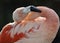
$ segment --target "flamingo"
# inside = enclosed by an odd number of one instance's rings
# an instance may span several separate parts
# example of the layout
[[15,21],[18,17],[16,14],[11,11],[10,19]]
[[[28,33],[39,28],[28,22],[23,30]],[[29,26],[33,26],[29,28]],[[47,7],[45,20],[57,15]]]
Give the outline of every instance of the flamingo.
[[57,33],[59,28],[59,17],[56,12],[52,9],[44,6],[36,6],[38,7],[31,5],[30,6],[17,8],[13,13],[13,18],[14,22],[13,23],[9,23],[3,27],[0,33],[0,43],[52,43],[52,42],[56,36]]

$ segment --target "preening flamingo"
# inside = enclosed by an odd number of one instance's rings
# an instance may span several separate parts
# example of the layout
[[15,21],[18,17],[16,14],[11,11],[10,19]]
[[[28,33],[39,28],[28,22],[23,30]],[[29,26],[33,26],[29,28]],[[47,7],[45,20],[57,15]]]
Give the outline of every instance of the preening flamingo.
[[0,43],[52,43],[52,42],[56,36],[57,33],[59,28],[59,18],[56,12],[50,8],[43,6],[36,6],[38,7],[32,6],[29,6],[25,7],[21,7],[16,9],[13,13],[13,18],[14,22],[12,23],[10,23],[4,26],[1,31],[0,36]]

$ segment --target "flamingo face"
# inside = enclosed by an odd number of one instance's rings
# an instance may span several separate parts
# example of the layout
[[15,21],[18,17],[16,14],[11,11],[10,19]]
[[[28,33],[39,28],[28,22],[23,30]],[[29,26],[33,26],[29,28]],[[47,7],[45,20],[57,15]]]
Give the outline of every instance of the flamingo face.
[[40,12],[38,13],[42,12],[38,9],[34,7],[36,6],[29,6],[25,7],[17,8],[13,13],[13,20],[16,21],[22,21],[28,14],[29,13],[32,11],[35,12]]

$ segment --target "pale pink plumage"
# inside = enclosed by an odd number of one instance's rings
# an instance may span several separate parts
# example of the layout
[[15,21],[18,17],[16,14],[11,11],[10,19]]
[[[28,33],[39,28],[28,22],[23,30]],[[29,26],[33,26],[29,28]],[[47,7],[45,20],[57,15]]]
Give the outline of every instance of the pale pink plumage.
[[[59,18],[56,12],[53,10],[49,8],[43,6],[38,6],[37,8],[41,10],[42,12],[41,13],[38,13],[38,12],[30,12],[30,13],[28,13],[28,15],[25,15],[21,13],[21,11],[20,11],[21,9],[20,9],[16,11],[16,15],[14,16],[19,15],[20,16],[20,18],[22,18],[22,19],[20,19],[17,21],[17,20],[14,20],[14,22],[12,23],[7,24],[6,26],[3,27],[3,29],[1,30],[0,41],[1,43],[52,43],[52,41],[54,40],[55,37],[55,38],[59,28]],[[23,15],[21,16],[21,15]],[[18,12],[19,12],[19,13]],[[23,17],[22,16],[23,16]]]

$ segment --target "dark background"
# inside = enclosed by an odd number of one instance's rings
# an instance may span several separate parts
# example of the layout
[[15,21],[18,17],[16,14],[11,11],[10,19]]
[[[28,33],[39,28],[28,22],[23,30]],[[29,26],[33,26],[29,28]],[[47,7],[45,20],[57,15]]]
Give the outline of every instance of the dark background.
[[[12,16],[12,12],[17,8],[23,6],[33,5],[38,6],[38,5],[42,6],[46,6],[51,8],[55,10],[59,16],[60,18],[60,0],[0,0],[0,30],[1,30],[3,26],[10,22],[13,22]],[[60,28],[55,39],[53,42],[54,43],[60,43]]]

